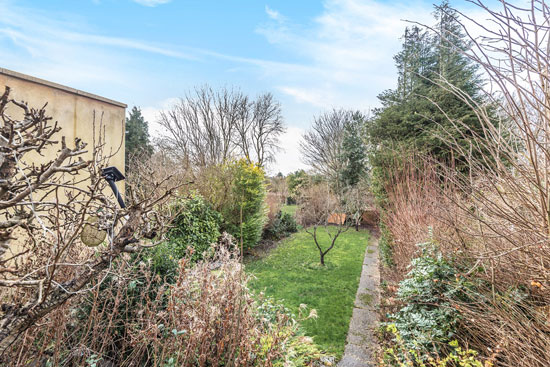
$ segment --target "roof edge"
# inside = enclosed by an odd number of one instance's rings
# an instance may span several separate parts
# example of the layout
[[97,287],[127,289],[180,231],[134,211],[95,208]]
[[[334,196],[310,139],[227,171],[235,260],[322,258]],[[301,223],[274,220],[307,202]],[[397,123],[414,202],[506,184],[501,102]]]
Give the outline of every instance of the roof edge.
[[57,89],[62,91],[96,100],[123,108],[127,108],[126,104],[97,95],[73,88],[49,81],[3,68],[0,67],[0,74],[10,76],[19,79],[42,85]]

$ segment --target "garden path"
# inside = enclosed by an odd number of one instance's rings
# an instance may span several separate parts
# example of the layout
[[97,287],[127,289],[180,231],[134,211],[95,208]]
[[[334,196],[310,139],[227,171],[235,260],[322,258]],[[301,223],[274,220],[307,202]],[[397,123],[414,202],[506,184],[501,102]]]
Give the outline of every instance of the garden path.
[[376,335],[376,329],[379,323],[378,308],[380,300],[380,292],[379,288],[380,284],[378,240],[378,236],[372,235],[370,239],[370,243],[366,248],[361,276],[357,292],[347,338],[347,342],[342,360],[339,362],[338,367],[372,367],[376,366],[376,357],[378,345]]

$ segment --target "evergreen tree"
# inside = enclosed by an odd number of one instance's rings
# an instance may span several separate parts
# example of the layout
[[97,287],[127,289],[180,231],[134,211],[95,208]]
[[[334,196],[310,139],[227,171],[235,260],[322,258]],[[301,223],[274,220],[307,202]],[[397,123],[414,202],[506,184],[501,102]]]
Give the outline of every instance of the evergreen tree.
[[394,98],[397,101],[403,101],[417,88],[421,85],[426,84],[425,78],[433,65],[434,59],[431,51],[430,36],[428,32],[422,31],[417,25],[410,28],[406,28],[403,38],[403,49],[394,58],[398,72],[398,85]]
[[145,154],[148,158],[153,152],[153,148],[150,142],[150,138],[148,130],[148,123],[142,115],[141,110],[137,107],[133,107],[129,115],[126,119],[125,134],[125,146],[126,168],[128,170],[128,165],[132,157],[137,154]]
[[343,163],[343,167],[339,174],[339,184],[341,188],[355,186],[360,180],[366,176],[367,172],[367,148],[363,139],[364,118],[361,113],[355,111],[352,115],[350,120],[344,125],[344,135],[342,141],[342,150],[341,159]]
[[[368,122],[368,133],[370,142],[375,146],[378,153],[387,148],[394,148],[418,150],[446,162],[455,164],[458,168],[465,163],[460,158],[453,156],[445,141],[440,137],[451,133],[459,143],[467,145],[472,132],[483,134],[478,120],[471,108],[463,101],[441,86],[442,81],[446,80],[466,93],[478,103],[483,103],[481,91],[482,83],[477,71],[478,69],[462,52],[470,47],[457,19],[457,14],[445,1],[435,8],[434,16],[437,22],[436,32],[426,32],[414,27],[407,29],[403,38],[403,47],[400,53],[396,55],[395,59],[398,70],[398,86],[395,90],[385,91],[379,97],[383,107],[374,111],[376,117]],[[459,121],[467,126],[460,131],[448,119]],[[376,153],[371,164],[376,165],[377,160]]]

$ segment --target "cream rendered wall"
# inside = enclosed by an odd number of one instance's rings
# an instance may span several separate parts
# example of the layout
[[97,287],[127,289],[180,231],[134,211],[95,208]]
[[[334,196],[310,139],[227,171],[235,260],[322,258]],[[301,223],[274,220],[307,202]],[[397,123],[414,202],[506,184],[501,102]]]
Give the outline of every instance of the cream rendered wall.
[[[126,105],[118,102],[50,82],[0,68],[0,95],[4,93],[5,86],[9,86],[11,90],[10,97],[19,101],[24,101],[28,103],[29,107],[40,108],[47,102],[46,115],[53,118],[52,123],[57,121],[62,130],[57,135],[59,142],[64,135],[68,146],[74,147],[74,141],[77,136],[88,144],[88,153],[82,159],[91,159],[94,129],[94,111],[95,117],[96,140],[99,133],[99,128],[101,121],[105,129],[105,153],[111,152],[115,154],[109,161],[109,165],[115,166],[124,173],[125,159],[124,141],[125,129],[125,113]],[[26,157],[38,163],[54,158],[59,146],[53,146],[47,150],[44,157]],[[124,192],[124,183],[119,181],[117,185],[122,193]],[[12,109],[7,112],[14,114],[18,109]],[[19,119],[22,115],[13,115]]]

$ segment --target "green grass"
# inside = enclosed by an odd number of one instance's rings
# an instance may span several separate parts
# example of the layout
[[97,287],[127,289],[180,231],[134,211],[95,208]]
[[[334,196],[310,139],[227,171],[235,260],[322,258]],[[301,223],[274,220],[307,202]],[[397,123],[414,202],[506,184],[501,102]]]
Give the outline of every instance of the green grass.
[[[368,239],[368,232],[363,230],[358,232],[351,229],[339,237],[335,246],[325,257],[326,267],[319,266],[319,255],[311,236],[302,230],[283,241],[265,258],[251,262],[246,265],[246,271],[256,277],[249,284],[256,293],[262,291],[267,295],[281,301],[296,313],[300,304],[305,304],[309,307],[317,310],[318,318],[306,320],[302,324],[307,335],[312,336],[317,344],[323,349],[340,357],[342,356],[361,271],[364,254]],[[328,243],[328,237],[322,228],[320,236],[322,243]]]
[[287,213],[293,216],[295,216],[297,209],[297,205],[285,205],[281,207],[281,211],[284,213]]

